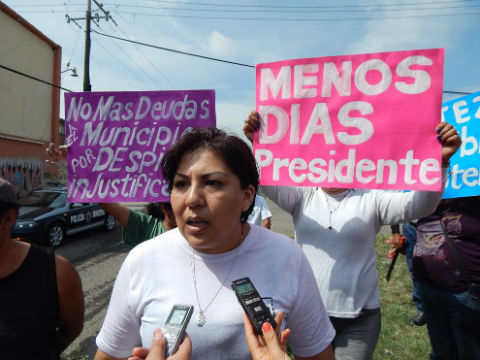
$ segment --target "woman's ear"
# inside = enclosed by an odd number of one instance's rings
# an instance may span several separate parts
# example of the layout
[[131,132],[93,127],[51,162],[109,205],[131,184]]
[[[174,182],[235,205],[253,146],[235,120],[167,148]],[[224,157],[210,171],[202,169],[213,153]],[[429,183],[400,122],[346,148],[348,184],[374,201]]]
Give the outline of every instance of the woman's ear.
[[246,189],[243,189],[243,203],[242,212],[247,211],[255,199],[255,188],[253,185],[249,185]]

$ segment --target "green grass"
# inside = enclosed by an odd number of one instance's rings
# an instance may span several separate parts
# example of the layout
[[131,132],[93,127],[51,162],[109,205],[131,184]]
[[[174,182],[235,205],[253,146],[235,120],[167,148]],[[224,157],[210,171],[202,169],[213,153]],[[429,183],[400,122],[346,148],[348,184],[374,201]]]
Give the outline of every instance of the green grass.
[[379,283],[381,298],[382,328],[373,359],[378,360],[390,359],[407,360],[412,359],[419,360],[428,359],[430,351],[430,346],[426,326],[418,327],[408,325],[408,319],[417,312],[411,300],[412,286],[404,255],[399,255],[389,283],[384,279],[391,261],[387,257],[389,246],[385,244],[385,239],[389,237],[385,235],[379,235],[375,246],[377,255],[377,267],[379,274]]

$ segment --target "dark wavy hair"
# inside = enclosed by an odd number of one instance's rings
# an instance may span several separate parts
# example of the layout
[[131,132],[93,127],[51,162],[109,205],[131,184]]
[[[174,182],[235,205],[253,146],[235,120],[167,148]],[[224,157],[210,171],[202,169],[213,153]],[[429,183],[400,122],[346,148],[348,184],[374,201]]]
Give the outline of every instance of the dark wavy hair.
[[[183,134],[179,140],[166,154],[162,161],[162,169],[164,177],[169,183],[169,190],[172,191],[173,180],[181,160],[184,154],[193,152],[199,149],[207,149],[216,152],[222,159],[227,166],[238,178],[242,189],[246,189],[249,185],[253,185],[256,193],[258,189],[259,177],[256,161],[251,150],[247,144],[237,136],[228,134],[224,131],[216,128],[192,128]],[[240,220],[246,222],[255,205],[253,200],[251,205],[247,211],[242,212]]]
[[145,208],[145,210],[147,214],[159,219],[163,221],[165,217],[165,211],[172,211],[171,203],[169,202],[159,202],[155,203],[148,203]]

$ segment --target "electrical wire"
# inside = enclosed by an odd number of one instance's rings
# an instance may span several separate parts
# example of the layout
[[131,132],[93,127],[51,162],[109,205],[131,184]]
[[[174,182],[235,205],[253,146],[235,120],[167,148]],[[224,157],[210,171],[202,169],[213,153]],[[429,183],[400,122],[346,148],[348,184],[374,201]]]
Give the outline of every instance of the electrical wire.
[[[226,60],[217,58],[210,57],[192,53],[190,53],[173,49],[150,44],[122,38],[115,36],[98,32],[99,31],[91,30],[94,32],[102,36],[111,37],[111,38],[123,41],[140,45],[155,48],[161,50],[200,58],[208,60],[216,61],[245,67],[254,68],[256,66]],[[443,90],[444,93],[456,94],[467,95],[471,94],[471,92],[465,92],[453,91]]]
[[[201,7],[215,7],[253,9],[266,8],[271,10],[278,9],[286,9],[291,11],[297,9],[307,9],[311,10],[318,9],[322,10],[327,9],[338,9],[361,8],[370,10],[375,7],[383,8],[405,6],[420,6],[427,5],[450,4],[461,3],[463,4],[476,1],[477,0],[461,0],[439,1],[414,2],[406,3],[371,4],[353,5],[326,5],[304,6],[261,5],[234,4],[216,3],[207,3],[185,2],[161,0],[147,0],[148,3],[156,2],[157,3],[163,3],[179,5],[191,5]],[[60,4],[25,4],[13,5],[17,8],[36,7],[59,7],[64,6],[64,4]],[[123,6],[136,7],[145,7],[147,6],[135,5],[127,5],[108,2],[103,5]],[[70,3],[67,5],[76,6],[86,6],[82,3]]]
[[436,4],[438,6],[430,7],[423,7],[387,9],[383,8],[355,9],[347,9],[341,8],[337,10],[335,9],[258,9],[247,10],[241,9],[211,9],[199,8],[201,9],[188,8],[148,6],[137,5],[111,4],[109,5],[114,5],[118,8],[152,9],[157,10],[182,11],[224,13],[226,12],[231,13],[319,13],[317,12],[326,13],[339,13],[337,12],[348,13],[383,12],[391,12],[422,11],[440,10],[451,9],[461,9],[466,8],[479,7],[480,3],[478,4],[467,5],[439,6]]
[[[51,86],[68,92],[72,92],[72,90],[62,87],[57,85],[24,73],[0,64],[0,68],[31,79]],[[443,90],[443,93],[462,95],[469,95],[473,93],[471,92],[451,91],[447,90]],[[242,64],[242,65],[251,67],[255,67],[254,66],[246,65]],[[101,46],[110,54],[103,46],[104,45],[99,45]],[[231,62],[229,63],[236,64],[232,62]]]
[[[152,78],[143,68],[143,67],[139,65],[135,59],[127,52],[116,42],[112,40],[112,42],[116,48],[120,50],[131,62],[136,68],[138,68],[153,86],[152,89],[154,89],[158,88],[158,85]],[[120,61],[119,59],[110,52],[104,47],[102,46],[104,49],[106,51],[114,58],[118,61]],[[131,73],[135,76],[134,77],[138,79],[138,75],[134,73],[133,73],[130,68]],[[126,66],[124,65],[124,67],[128,67]]]
[[72,92],[72,90],[65,88],[60,86],[41,79],[28,74],[22,72],[11,68],[4,65],[0,64],[0,68],[9,71],[18,75],[23,76],[28,78],[42,83],[68,92]]
[[118,11],[124,14],[139,16],[158,17],[185,18],[194,19],[215,20],[256,21],[254,22],[263,21],[274,21],[297,22],[301,23],[304,22],[328,22],[351,21],[364,21],[392,19],[407,19],[440,17],[469,16],[480,14],[480,10],[476,12],[462,13],[434,14],[394,16],[368,17],[347,17],[325,18],[294,18],[272,17],[238,17],[216,16],[185,15],[162,14],[149,12],[149,13],[136,12]]
[[[137,50],[151,66],[151,67],[155,69],[162,79],[173,89],[175,89],[175,87],[170,81],[160,70],[144,53],[141,49],[140,47],[135,44],[135,47]],[[118,24],[117,27],[124,36],[130,40],[132,40]]]
[[242,66],[244,67],[255,68],[255,66],[221,59],[202,55],[187,52],[173,49],[159,46],[132,40],[119,37],[107,34],[102,33],[95,30],[91,30],[91,31],[103,36],[131,43],[154,48],[170,52],[191,56],[209,60],[236,65]]
[[[95,38],[92,39],[95,41],[96,45],[97,44],[116,61],[126,69],[131,74],[132,74],[135,79],[139,80],[138,78],[138,74],[137,74],[129,67],[116,56],[109,51],[102,43]],[[152,89],[154,89],[154,87],[148,86]],[[145,85],[147,85],[142,82],[144,81],[139,81],[141,82]],[[94,32],[96,31],[92,30],[90,31]]]
[[471,92],[467,92],[453,91],[444,90],[443,93],[453,94],[462,95],[468,95],[472,94]]
[[169,4],[182,5],[210,6],[219,7],[228,7],[251,8],[266,8],[289,9],[317,9],[340,8],[366,8],[377,7],[400,6],[405,6],[428,5],[433,4],[456,3],[462,3],[476,1],[474,0],[464,0],[442,1],[416,2],[411,3],[395,4],[375,4],[353,5],[343,5],[327,6],[323,5],[307,6],[293,6],[271,5],[248,5],[244,4],[240,5],[236,4],[205,3],[201,3],[181,1],[157,0],[148,0],[148,2],[169,3]]

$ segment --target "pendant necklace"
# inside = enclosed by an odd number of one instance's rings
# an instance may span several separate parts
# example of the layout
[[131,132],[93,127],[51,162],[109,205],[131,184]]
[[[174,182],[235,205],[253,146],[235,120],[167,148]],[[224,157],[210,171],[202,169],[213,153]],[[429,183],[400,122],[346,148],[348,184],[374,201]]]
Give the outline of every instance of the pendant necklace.
[[325,191],[321,190],[325,198],[329,212],[329,222],[328,229],[331,230],[333,229],[332,224],[332,214],[338,209],[342,202],[348,195],[350,193],[351,189],[347,189],[349,190],[346,190],[341,198],[337,200],[337,203],[335,207],[331,207],[330,205],[329,198],[326,193]]
[[201,307],[197,289],[196,278],[196,271],[193,248],[189,245],[191,251],[190,252],[191,267],[194,287],[197,302],[199,310],[195,318],[195,323],[197,327],[202,327],[206,322],[206,316],[205,314],[208,309],[222,289],[226,281],[230,276],[235,265],[238,255],[240,246],[244,240],[244,236],[241,234],[240,238],[240,242],[237,248],[235,256],[229,271],[216,292],[210,301],[204,309]]

